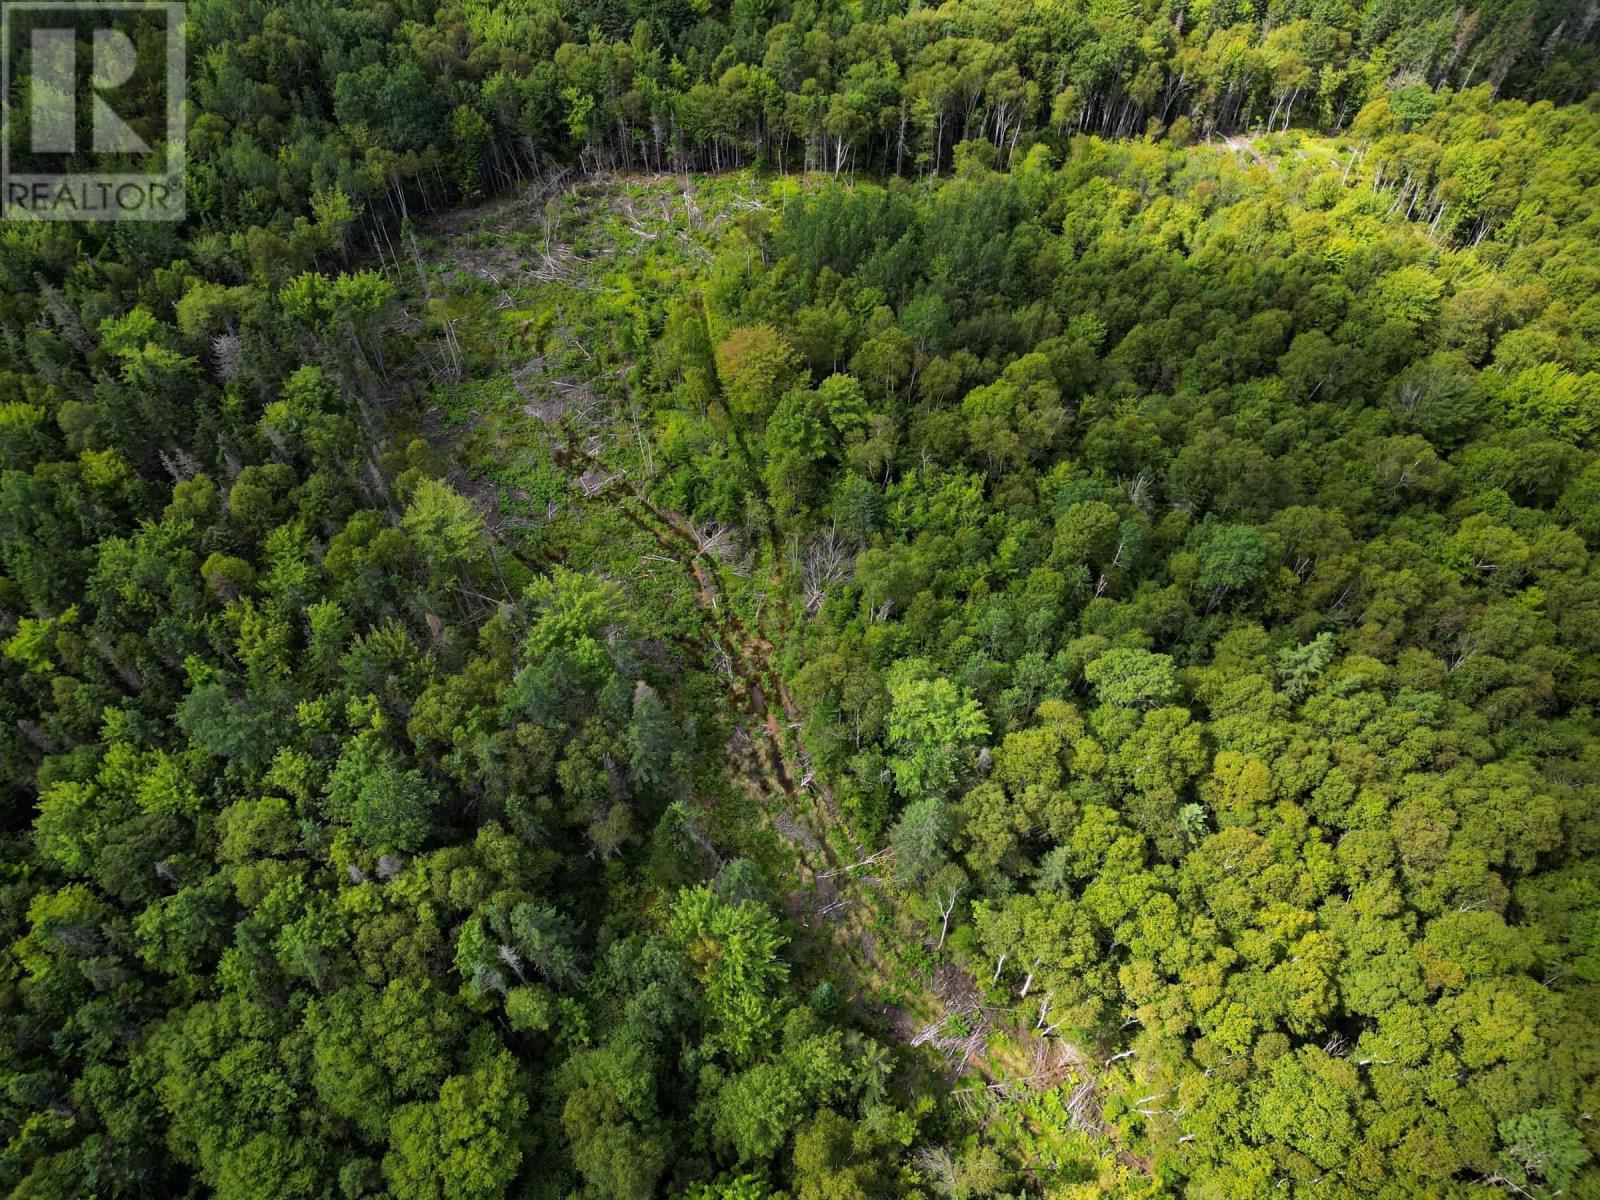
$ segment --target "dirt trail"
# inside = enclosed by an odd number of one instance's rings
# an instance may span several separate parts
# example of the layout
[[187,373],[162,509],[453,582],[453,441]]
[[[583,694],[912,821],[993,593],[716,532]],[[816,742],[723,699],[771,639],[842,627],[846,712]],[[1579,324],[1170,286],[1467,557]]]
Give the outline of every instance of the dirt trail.
[[[880,951],[872,924],[884,912],[891,926],[909,929],[915,924],[875,870],[889,852],[867,853],[840,817],[830,791],[817,779],[798,737],[799,712],[776,666],[774,644],[761,630],[750,628],[734,609],[720,562],[686,517],[655,504],[621,472],[611,468],[568,430],[559,460],[569,475],[588,480],[584,496],[612,500],[627,521],[650,536],[687,573],[696,602],[711,625],[734,682],[728,695],[735,711],[747,715],[752,727],[738,726],[728,749],[736,785],[749,789],[793,854],[799,886],[785,898],[789,913],[838,966],[843,965],[856,993],[852,1000],[863,1017],[883,1025],[909,1045],[929,1044],[941,1051],[952,1068],[987,1073],[982,1044],[991,1025],[976,998],[977,984],[956,966],[945,964],[911,1006],[924,1015],[920,1021],[902,1007],[875,1008],[866,1001],[893,973]],[[951,1039],[942,1035],[943,1017],[957,1013],[979,1018],[975,1028]],[[853,854],[846,862],[835,843],[846,840]],[[781,622],[788,616],[782,604],[774,606]]]
[[[751,630],[736,612],[719,561],[687,519],[650,501],[622,472],[610,469],[601,459],[584,449],[570,429],[566,435],[563,458],[570,474],[574,465],[582,465],[591,479],[597,476],[604,482],[586,489],[590,498],[607,493],[625,499],[619,510],[630,523],[652,537],[691,576],[696,602],[711,622],[740,687],[733,700],[758,721],[766,736],[765,768],[777,782],[777,792],[788,801],[816,800],[822,803],[823,828],[840,823],[830,794],[814,782],[803,748],[786,736],[787,729],[799,725],[799,712],[774,662],[775,651],[771,641],[758,630]],[[824,838],[822,848],[830,866],[837,866],[836,855]],[[795,757],[800,779],[810,781],[804,788],[796,784],[789,757]]]

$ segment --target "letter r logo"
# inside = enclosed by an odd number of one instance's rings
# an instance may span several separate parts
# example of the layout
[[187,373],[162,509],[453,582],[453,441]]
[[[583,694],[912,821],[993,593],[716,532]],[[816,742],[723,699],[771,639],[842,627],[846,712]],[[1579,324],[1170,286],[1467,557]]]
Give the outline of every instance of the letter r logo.
[[[33,83],[31,110],[31,147],[37,153],[69,154],[75,152],[77,107],[76,30],[38,27],[32,31]],[[147,154],[151,148],[109,105],[100,92],[113,91],[129,83],[138,67],[137,51],[131,39],[121,29],[97,29],[93,33],[92,108],[92,148],[96,153]]]

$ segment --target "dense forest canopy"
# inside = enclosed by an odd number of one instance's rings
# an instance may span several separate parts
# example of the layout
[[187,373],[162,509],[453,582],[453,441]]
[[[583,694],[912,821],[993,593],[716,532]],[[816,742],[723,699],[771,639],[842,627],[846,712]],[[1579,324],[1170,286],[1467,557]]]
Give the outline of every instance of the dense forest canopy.
[[898,3],[192,0],[187,222],[0,225],[0,1182],[15,1197],[767,1198],[1600,1196],[1600,10],[1587,3]]

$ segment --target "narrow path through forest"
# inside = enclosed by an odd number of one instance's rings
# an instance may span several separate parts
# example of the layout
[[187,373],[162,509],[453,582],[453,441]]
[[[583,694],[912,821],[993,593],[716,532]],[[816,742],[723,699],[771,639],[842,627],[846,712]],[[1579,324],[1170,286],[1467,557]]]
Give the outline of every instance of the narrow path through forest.
[[[813,935],[834,973],[843,967],[856,1008],[909,1044],[935,1043],[953,1068],[989,1074],[984,1059],[989,1020],[980,1018],[967,1033],[943,1037],[946,1016],[985,1017],[980,988],[964,970],[950,963],[937,968],[921,993],[903,1006],[875,1007],[868,999],[891,970],[879,953],[872,925],[875,914],[888,912],[891,924],[921,927],[874,869],[889,858],[888,849],[868,853],[842,818],[829,790],[814,770],[798,737],[801,717],[776,665],[774,643],[761,628],[752,628],[736,612],[720,560],[687,517],[655,504],[620,469],[609,465],[566,426],[557,459],[572,480],[589,480],[580,492],[586,501],[605,499],[685,570],[696,601],[728,663],[730,706],[749,719],[750,727],[738,726],[729,747],[732,786],[753,789],[753,796],[793,855],[798,886],[785,898],[790,915]],[[938,1016],[932,1023],[915,1018],[909,1010]],[[847,842],[850,857],[841,856],[837,841]]]

